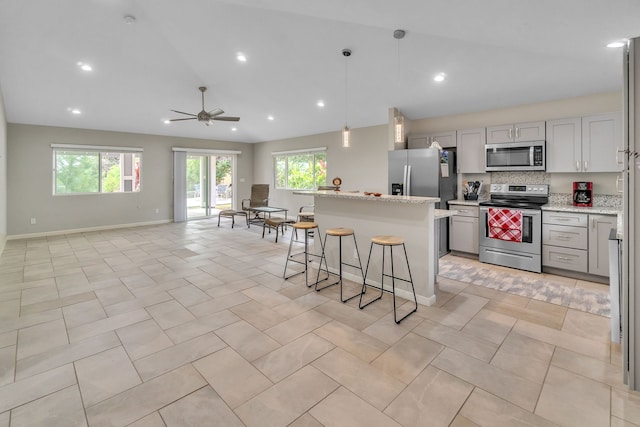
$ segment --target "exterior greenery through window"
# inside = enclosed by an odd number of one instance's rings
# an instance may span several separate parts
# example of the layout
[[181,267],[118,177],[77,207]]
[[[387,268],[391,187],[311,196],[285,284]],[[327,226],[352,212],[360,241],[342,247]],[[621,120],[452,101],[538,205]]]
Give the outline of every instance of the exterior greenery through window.
[[326,151],[304,152],[278,155],[274,155],[275,187],[279,189],[306,190],[311,190],[315,189],[319,186],[326,185]]
[[54,149],[54,194],[114,193],[121,192],[140,192],[141,152],[111,152],[92,150]]

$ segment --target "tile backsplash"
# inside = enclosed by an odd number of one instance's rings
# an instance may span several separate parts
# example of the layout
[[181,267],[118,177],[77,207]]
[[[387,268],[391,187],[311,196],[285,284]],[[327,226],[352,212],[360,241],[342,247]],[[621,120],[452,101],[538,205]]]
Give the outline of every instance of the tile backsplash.
[[[482,181],[485,183],[482,190],[481,198],[489,198],[490,195],[488,191],[489,187],[487,182],[502,184],[506,183],[513,184],[546,184],[551,185],[551,174],[542,172],[532,172],[522,171],[520,172],[494,172],[485,175],[490,179]],[[622,207],[622,194],[594,194],[593,205],[605,207]],[[555,204],[572,204],[572,194],[569,187],[568,188],[556,189],[552,186],[550,188],[550,203]],[[561,190],[565,192],[556,191]]]

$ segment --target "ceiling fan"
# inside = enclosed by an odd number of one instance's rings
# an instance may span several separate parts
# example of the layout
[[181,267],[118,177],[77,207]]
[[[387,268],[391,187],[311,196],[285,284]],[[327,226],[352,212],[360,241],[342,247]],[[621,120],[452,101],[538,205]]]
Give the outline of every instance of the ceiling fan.
[[217,108],[208,112],[204,109],[204,92],[208,89],[202,85],[199,89],[202,94],[202,110],[197,114],[188,113],[176,110],[170,110],[172,111],[181,114],[187,115],[192,117],[177,119],[173,119],[169,121],[173,122],[175,121],[196,120],[196,119],[200,122],[204,122],[208,126],[213,125],[213,120],[226,121],[239,121],[240,117],[222,116],[220,115],[224,113],[223,109]]

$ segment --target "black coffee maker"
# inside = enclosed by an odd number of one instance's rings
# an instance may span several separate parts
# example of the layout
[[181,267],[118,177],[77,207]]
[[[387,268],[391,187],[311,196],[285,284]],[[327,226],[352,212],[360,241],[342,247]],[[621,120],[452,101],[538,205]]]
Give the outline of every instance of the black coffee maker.
[[573,206],[591,207],[593,200],[593,182],[573,182]]

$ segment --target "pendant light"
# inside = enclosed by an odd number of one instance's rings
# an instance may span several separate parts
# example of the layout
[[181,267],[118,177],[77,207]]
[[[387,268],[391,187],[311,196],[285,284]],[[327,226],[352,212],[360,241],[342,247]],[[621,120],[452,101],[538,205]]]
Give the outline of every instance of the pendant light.
[[[396,144],[405,143],[405,129],[404,118],[399,110],[394,118],[394,141]],[[397,47],[397,77],[398,83],[400,80],[400,40],[403,39],[406,33],[404,30],[398,29],[393,32],[393,37],[398,40]]]
[[345,58],[345,125],[342,131],[342,146],[346,148],[350,147],[350,130],[348,126],[348,68],[348,64],[347,59],[352,53],[350,49],[343,49],[342,54]]
[[394,142],[398,144],[399,143],[404,143],[405,137],[404,118],[399,111],[398,112],[394,119]]

